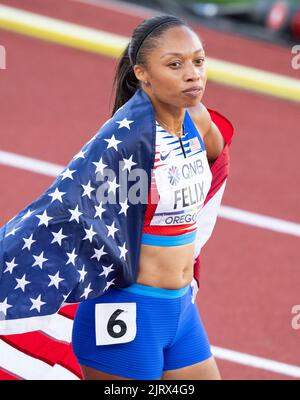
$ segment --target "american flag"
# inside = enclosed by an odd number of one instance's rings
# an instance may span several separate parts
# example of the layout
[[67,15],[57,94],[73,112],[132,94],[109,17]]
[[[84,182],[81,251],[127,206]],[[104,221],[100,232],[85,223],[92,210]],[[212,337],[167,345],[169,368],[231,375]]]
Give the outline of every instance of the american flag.
[[[138,90],[133,97],[108,120],[88,143],[74,157],[45,193],[28,206],[0,229],[0,335],[0,379],[81,379],[81,371],[72,351],[71,336],[73,320],[79,302],[99,296],[112,286],[123,287],[135,282],[137,275],[140,243],[147,198],[147,191],[143,201],[135,194],[149,188],[155,152],[155,127],[154,110],[148,97],[142,90]],[[205,204],[202,210],[203,220],[208,219],[207,228],[202,224],[204,236],[199,232],[198,241],[202,245],[195,250],[195,277],[199,280],[200,249],[211,234],[224,188],[228,172],[228,149],[233,131],[230,122],[220,115],[210,110],[226,141],[226,146],[214,165],[213,181],[206,200],[208,213],[205,218]],[[135,176],[149,177],[137,191],[137,179],[127,179],[131,172]]]
[[195,151],[200,150],[201,146],[197,137],[196,137],[189,139],[190,145],[190,147],[192,151]]

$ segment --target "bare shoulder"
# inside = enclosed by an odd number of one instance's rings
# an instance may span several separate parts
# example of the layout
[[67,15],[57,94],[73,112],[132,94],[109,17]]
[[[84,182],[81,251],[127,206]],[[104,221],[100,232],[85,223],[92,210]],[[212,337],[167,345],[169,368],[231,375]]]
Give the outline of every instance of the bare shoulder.
[[212,120],[209,112],[203,103],[200,103],[195,106],[188,108],[188,111],[203,139],[206,148],[208,160],[212,163],[219,155],[222,151],[224,147],[225,143],[224,139],[218,127]]
[[202,138],[204,138],[206,134],[209,130],[211,125],[211,118],[210,114],[204,104],[200,102],[196,106],[187,108],[188,112],[199,131],[202,135]]

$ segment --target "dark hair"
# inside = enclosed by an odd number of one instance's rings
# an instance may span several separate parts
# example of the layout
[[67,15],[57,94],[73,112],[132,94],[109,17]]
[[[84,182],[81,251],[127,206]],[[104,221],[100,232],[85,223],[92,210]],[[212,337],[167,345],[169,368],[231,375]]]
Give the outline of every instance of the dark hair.
[[113,87],[115,90],[115,100],[112,115],[124,104],[132,97],[139,86],[139,82],[134,73],[133,68],[134,64],[146,65],[146,57],[150,50],[154,48],[156,44],[156,40],[167,30],[171,27],[178,26],[188,26],[185,22],[176,16],[168,15],[160,15],[145,20],[134,29],[131,40],[123,52],[118,62],[113,83]]

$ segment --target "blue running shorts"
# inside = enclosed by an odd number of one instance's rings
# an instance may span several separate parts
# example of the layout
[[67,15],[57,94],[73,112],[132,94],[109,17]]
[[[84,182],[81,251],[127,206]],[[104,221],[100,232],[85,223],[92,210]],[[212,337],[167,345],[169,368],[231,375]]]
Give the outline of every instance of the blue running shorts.
[[210,345],[205,329],[200,318],[197,305],[192,300],[192,285],[179,289],[164,289],[135,283],[127,288],[111,288],[102,295],[94,299],[87,300],[79,304],[74,320],[72,336],[72,344],[74,353],[79,363],[107,373],[127,378],[144,380],[149,379],[161,379],[163,371],[181,368],[206,360],[212,356]]

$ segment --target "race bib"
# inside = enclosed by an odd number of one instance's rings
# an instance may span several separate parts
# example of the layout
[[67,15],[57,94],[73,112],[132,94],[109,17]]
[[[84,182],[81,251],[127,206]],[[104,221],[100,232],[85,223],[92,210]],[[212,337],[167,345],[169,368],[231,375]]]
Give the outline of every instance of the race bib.
[[132,341],[136,335],[136,303],[104,303],[100,304],[96,304],[95,311],[95,323],[96,345],[103,345],[125,343]]
[[211,184],[212,176],[207,159],[206,150],[189,157],[182,159],[172,158],[171,162],[156,169],[155,172],[155,177],[157,189],[159,195],[159,199],[156,210],[150,225],[176,225],[196,223],[198,215],[203,205]]

